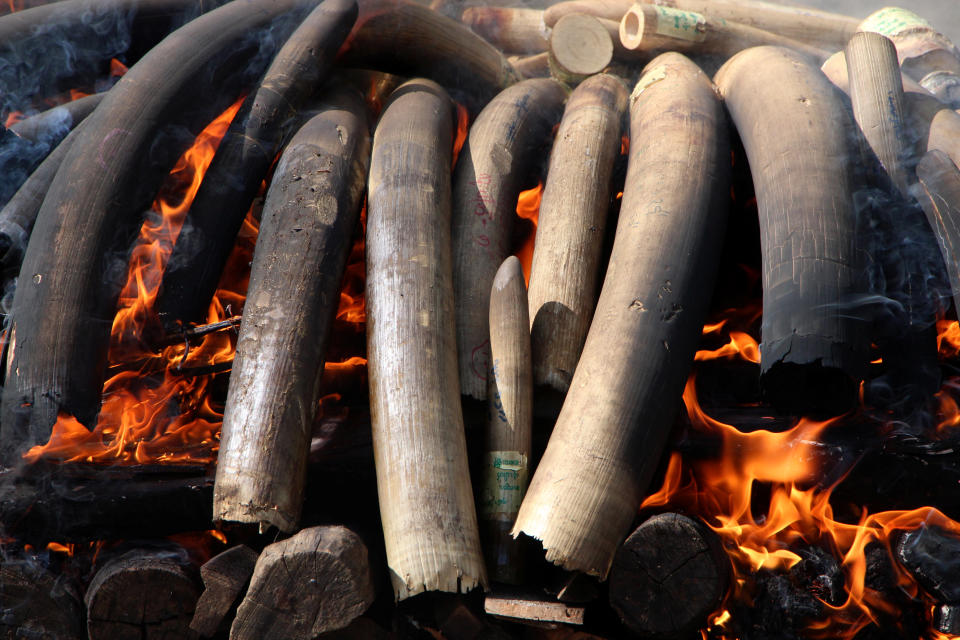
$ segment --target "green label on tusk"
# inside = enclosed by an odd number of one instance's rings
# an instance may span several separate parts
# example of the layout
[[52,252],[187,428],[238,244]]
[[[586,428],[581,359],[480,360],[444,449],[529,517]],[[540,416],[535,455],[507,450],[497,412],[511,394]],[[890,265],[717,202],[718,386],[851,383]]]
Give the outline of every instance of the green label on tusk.
[[879,10],[867,17],[859,26],[858,31],[874,32],[887,36],[894,36],[907,31],[922,30],[933,30],[932,25],[926,20],[909,10],[898,7],[888,7]]
[[695,42],[702,42],[706,37],[706,26],[704,16],[698,13],[654,5],[657,15],[656,33],[663,36]]
[[478,504],[480,515],[485,519],[499,519],[503,516],[508,516],[512,520],[518,511],[528,484],[528,460],[524,453],[513,451],[487,451],[487,457]]

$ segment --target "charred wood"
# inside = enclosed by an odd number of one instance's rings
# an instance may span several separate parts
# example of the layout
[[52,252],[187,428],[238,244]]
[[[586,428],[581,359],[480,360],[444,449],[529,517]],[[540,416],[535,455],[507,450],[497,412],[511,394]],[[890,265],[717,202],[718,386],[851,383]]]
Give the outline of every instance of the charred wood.
[[146,210],[176,158],[191,141],[184,136],[156,135],[180,129],[177,125],[201,127],[222,111],[240,88],[251,82],[260,65],[254,55],[266,53],[254,35],[269,27],[290,29],[291,11],[303,5],[296,0],[230,3],[197,19],[168,36],[122,78],[86,122],[63,161],[40,210],[24,260],[23,273],[30,274],[14,295],[11,335],[17,335],[5,388],[2,415],[2,460],[13,465],[25,449],[46,439],[60,412],[71,414],[90,426],[98,413],[111,325],[125,267],[125,259]]
[[300,517],[311,429],[321,391],[325,353],[339,299],[338,294],[361,207],[370,154],[369,131],[365,107],[358,93],[348,90],[329,96],[331,103],[297,132],[283,153],[267,196],[252,266],[250,282],[224,416],[214,501],[214,519],[271,524],[287,532],[295,529]]
[[203,637],[210,637],[220,632],[228,632],[230,622],[248,585],[258,557],[257,553],[245,545],[236,545],[212,558],[201,567],[200,572],[204,585],[204,590],[197,602],[190,629]]
[[626,535],[667,440],[700,337],[721,248],[729,186],[729,146],[722,108],[712,83],[697,66],[679,54],[663,54],[648,65],[631,98],[631,146],[624,193],[616,235],[601,294],[573,380],[554,430],[521,508],[512,534],[524,533],[541,540],[548,560],[567,568],[605,577],[618,545]]
[[45,568],[37,561],[26,558],[4,557],[0,562],[0,637],[4,640],[17,640],[23,638],[50,638],[58,640],[80,640],[86,637],[82,625],[83,617],[81,600],[76,587],[67,576],[56,576]]
[[460,156],[453,180],[452,240],[453,244],[453,275],[460,388],[463,395],[485,400],[487,391],[487,373],[490,365],[489,328],[489,297],[495,273],[506,257],[510,255],[518,196],[521,190],[535,180],[540,170],[539,160],[550,139],[552,127],[559,121],[567,91],[554,80],[534,79],[522,82],[502,92],[487,105],[474,122]]
[[[735,55],[717,72],[716,81],[746,150],[753,173],[759,210],[763,261],[763,315],[761,355],[761,384],[767,397],[781,409],[836,416],[854,406],[859,383],[866,371],[869,327],[872,320],[865,308],[857,308],[860,266],[854,242],[856,227],[850,166],[854,151],[848,141],[852,125],[836,90],[823,74],[798,54],[779,47],[755,47]],[[789,135],[785,135],[785,123],[790,123]],[[800,144],[806,152],[795,153]]]
[[940,602],[951,603],[960,603],[960,582],[956,579],[957,569],[960,564],[960,538],[954,533],[934,525],[922,524],[919,528],[901,534],[896,544],[896,557],[898,562],[910,572],[924,590]]
[[457,101],[463,102],[475,115],[498,93],[518,80],[519,76],[500,51],[461,23],[428,8],[403,0],[361,0],[357,25],[347,42],[342,62],[350,66],[367,67],[407,76],[419,75],[431,78],[446,88]]
[[617,186],[614,182],[614,165],[621,152],[628,107],[628,88],[616,76],[602,74],[586,79],[570,96],[553,145],[538,220],[537,237],[532,260],[528,295],[534,384],[549,386],[563,394],[569,388],[592,318],[602,271],[601,256],[607,217]]
[[706,626],[707,616],[716,610],[727,590],[730,570],[729,560],[723,550],[719,537],[699,521],[677,513],[664,513],[649,518],[630,535],[617,552],[610,573],[610,603],[630,629],[644,636],[676,638]]
[[309,640],[322,633],[346,627],[369,607],[375,596],[370,573],[366,547],[355,533],[343,527],[315,527],[303,530],[291,538],[267,546],[258,558],[249,587],[230,630],[230,640],[260,640],[266,638],[283,638],[287,640]]
[[334,56],[356,20],[357,6],[355,0],[325,0],[310,13],[278,52],[257,89],[245,101],[222,141],[187,216],[164,274],[157,305],[161,320],[168,328],[183,323],[203,320],[246,214],[280,147],[281,141],[293,123],[298,111],[331,71]]
[[87,612],[87,629],[89,640],[162,640],[193,637],[189,626],[200,592],[183,549],[162,550],[135,549],[113,559],[99,569],[88,587],[85,597]]
[[401,600],[424,591],[467,591],[486,582],[468,465],[462,409],[458,389],[450,247],[450,178],[453,108],[445,91],[433,81],[410,80],[395,91],[380,120],[374,136],[369,182],[366,251],[367,352],[369,361],[370,403],[380,505],[388,563],[396,597]]

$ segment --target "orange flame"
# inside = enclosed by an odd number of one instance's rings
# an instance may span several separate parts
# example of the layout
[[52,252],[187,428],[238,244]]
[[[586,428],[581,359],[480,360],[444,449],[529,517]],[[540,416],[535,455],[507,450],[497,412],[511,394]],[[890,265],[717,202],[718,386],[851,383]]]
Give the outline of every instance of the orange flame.
[[112,58],[110,62],[110,68],[109,75],[114,78],[119,78],[126,74],[128,70],[127,66],[115,58]]
[[457,130],[454,137],[452,153],[452,167],[455,167],[460,153],[466,140],[469,128],[469,115],[466,107],[458,102],[456,103],[457,117]]
[[541,202],[543,189],[542,181],[537,187],[519,193],[516,210],[518,217],[532,223],[531,229],[523,239],[515,253],[521,263],[525,281],[529,284],[530,269],[532,261],[539,210]]
[[[213,460],[222,414],[206,396],[212,375],[189,377],[177,373],[184,369],[215,366],[232,360],[235,343],[228,332],[207,334],[198,348],[179,343],[155,353],[145,339],[158,331],[159,324],[153,308],[166,264],[186,214],[219,143],[242,102],[242,97],[204,129],[176,164],[152,209],[156,215],[145,221],[131,256],[127,282],[122,290],[112,329],[108,359],[111,366],[136,361],[144,371],[163,371],[163,381],[142,377],[139,371],[122,371],[104,382],[102,411],[92,432],[70,415],[60,414],[47,444],[34,446],[22,457],[31,462],[44,458],[75,461],[141,464],[148,462],[206,463]],[[248,264],[256,229],[248,217],[235,250],[248,251],[245,257],[232,256],[221,283],[231,278],[236,291],[219,289],[208,314],[212,322],[228,317],[226,310],[243,304],[246,281],[236,278],[237,262]]]
[[[837,607],[823,601],[827,618],[810,623],[806,633],[813,638],[852,638],[864,627],[878,620],[877,613],[896,614],[891,605],[866,585],[866,546],[877,540],[889,549],[893,533],[932,524],[960,536],[960,525],[930,506],[907,511],[887,511],[869,515],[864,509],[856,524],[837,521],[829,501],[833,488],[816,485],[821,466],[816,443],[821,434],[845,416],[818,423],[802,418],[793,428],[781,433],[760,430],[746,433],[707,415],[698,403],[694,375],[690,375],[683,396],[693,428],[719,435],[723,443],[718,458],[685,463],[679,453],[672,453],[661,489],[646,499],[640,509],[671,509],[696,514],[719,534],[734,565],[736,579],[732,599],[746,599],[751,574],[761,569],[787,570],[802,559],[794,550],[798,543],[813,544],[835,553],[844,574],[845,602]],[[894,562],[900,587],[915,595],[919,592],[914,581],[901,566]],[[762,513],[757,512],[760,496],[769,494]],[[767,493],[756,491],[762,485]]]
[[26,117],[24,113],[20,111],[11,111],[7,116],[4,122],[4,127],[8,128],[20,121]]
[[937,346],[940,356],[944,358],[952,358],[960,354],[960,324],[955,320],[939,320],[937,323]]
[[[698,350],[695,355],[695,361],[705,361],[723,358],[728,359],[738,357],[749,362],[760,364],[760,352],[757,340],[743,330],[729,330],[730,341],[717,349],[709,350]],[[763,309],[758,305],[752,305],[741,309],[728,309],[724,311],[718,321],[704,325],[702,332],[705,335],[719,334],[731,321],[742,327],[748,327],[756,322],[760,317]]]

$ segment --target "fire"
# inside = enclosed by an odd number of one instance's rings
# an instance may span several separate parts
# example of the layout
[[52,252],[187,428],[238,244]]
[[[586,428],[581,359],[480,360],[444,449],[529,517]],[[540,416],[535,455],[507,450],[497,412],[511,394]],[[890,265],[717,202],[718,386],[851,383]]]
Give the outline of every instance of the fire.
[[[717,349],[698,350],[695,355],[695,361],[705,361],[723,358],[733,358],[738,357],[749,362],[760,364],[760,352],[757,340],[743,330],[728,330],[730,341]],[[704,336],[719,334],[732,322],[741,327],[748,327],[756,323],[762,312],[762,308],[758,304],[740,309],[728,309],[723,312],[720,320],[704,325],[702,332]]]
[[542,181],[537,187],[519,193],[516,210],[517,214],[521,219],[528,220],[532,225],[531,229],[524,237],[515,253],[521,263],[525,279],[528,285],[535,242],[535,238],[539,211],[543,189]]
[[[155,352],[150,339],[160,334],[159,323],[153,308],[166,264],[186,214],[219,143],[240,106],[242,97],[204,129],[176,164],[153,206],[154,215],[144,223],[131,257],[127,282],[120,294],[118,309],[114,319],[108,358],[111,367],[132,362],[141,365],[133,370],[122,370],[104,383],[103,403],[97,425],[91,432],[70,415],[60,415],[46,444],[33,447],[23,457],[31,462],[44,458],[75,461],[141,464],[148,462],[206,463],[213,460],[222,414],[206,395],[213,376],[184,376],[183,370],[216,366],[232,360],[235,342],[228,332],[207,333],[198,346],[178,342]],[[231,309],[243,304],[246,281],[236,278],[237,263],[248,265],[256,226],[249,217],[237,246],[248,253],[243,257],[232,256],[221,282],[230,281],[235,290],[219,289],[211,305],[207,319],[212,322],[225,319]],[[140,373],[162,371],[162,381]]]
[[458,102],[456,103],[457,117],[457,130],[454,137],[452,155],[452,167],[455,167],[461,150],[466,140],[469,128],[469,115],[466,107]]
[[952,358],[960,354],[960,324],[955,320],[946,320],[944,319],[937,322],[937,346],[940,356],[944,358]]

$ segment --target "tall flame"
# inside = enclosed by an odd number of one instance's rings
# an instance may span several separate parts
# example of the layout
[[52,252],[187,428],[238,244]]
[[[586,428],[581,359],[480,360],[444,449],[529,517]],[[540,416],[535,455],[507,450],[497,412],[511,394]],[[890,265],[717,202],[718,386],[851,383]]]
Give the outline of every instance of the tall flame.
[[521,192],[518,197],[516,212],[519,218],[529,221],[531,227],[522,239],[515,254],[520,260],[526,283],[529,284],[530,270],[532,262],[539,211],[543,189],[542,182],[535,187]]

